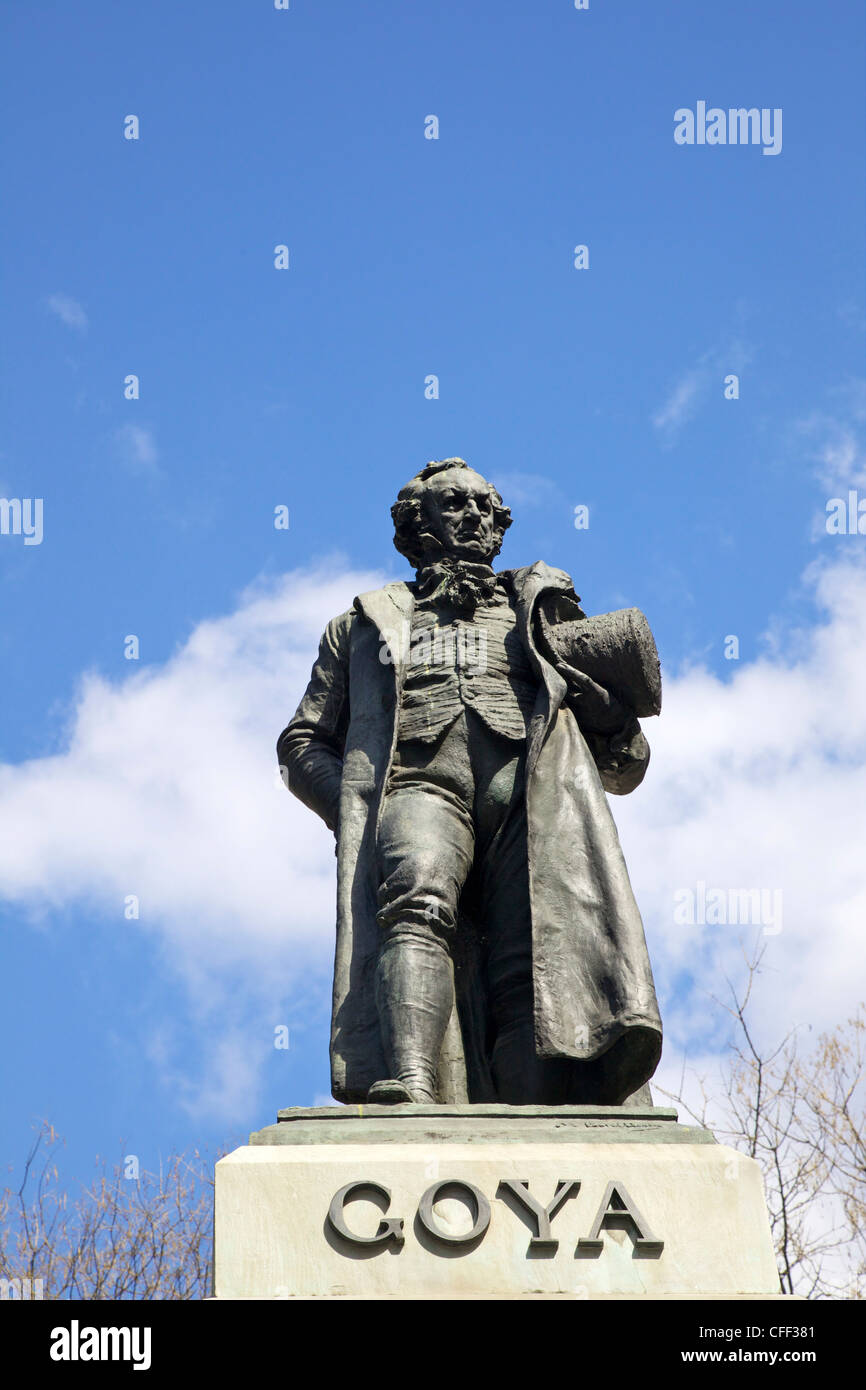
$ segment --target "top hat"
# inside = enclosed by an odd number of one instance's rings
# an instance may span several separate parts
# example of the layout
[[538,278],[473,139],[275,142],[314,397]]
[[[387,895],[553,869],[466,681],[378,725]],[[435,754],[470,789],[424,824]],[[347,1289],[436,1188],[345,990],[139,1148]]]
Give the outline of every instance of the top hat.
[[553,656],[576,668],[619,697],[640,718],[659,714],[661,707],[661,676],[658,652],[649,624],[644,614],[638,608],[626,608],[586,618],[551,623],[541,610],[541,636]]

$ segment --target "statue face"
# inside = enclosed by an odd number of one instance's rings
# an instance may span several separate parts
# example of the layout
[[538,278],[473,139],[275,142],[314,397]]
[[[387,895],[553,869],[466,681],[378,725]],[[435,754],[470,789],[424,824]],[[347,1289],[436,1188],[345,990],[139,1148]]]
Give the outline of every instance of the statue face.
[[472,469],[446,469],[432,477],[425,484],[422,504],[426,528],[439,541],[444,552],[454,558],[483,562],[489,560],[494,548],[494,513],[488,483]]

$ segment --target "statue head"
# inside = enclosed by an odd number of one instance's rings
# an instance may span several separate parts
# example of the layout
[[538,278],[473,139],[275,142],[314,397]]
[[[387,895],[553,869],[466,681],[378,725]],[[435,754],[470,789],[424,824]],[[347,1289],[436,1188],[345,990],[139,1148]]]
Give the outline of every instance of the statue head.
[[500,551],[505,531],[512,523],[511,514],[495,488],[458,457],[430,462],[401,490],[391,512],[395,527],[394,546],[416,568],[443,559],[489,563]]

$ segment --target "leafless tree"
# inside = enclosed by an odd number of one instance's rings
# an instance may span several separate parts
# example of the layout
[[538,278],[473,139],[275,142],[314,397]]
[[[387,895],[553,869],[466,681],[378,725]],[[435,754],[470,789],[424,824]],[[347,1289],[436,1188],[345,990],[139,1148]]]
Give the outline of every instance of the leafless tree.
[[746,956],[746,984],[737,990],[729,980],[730,1002],[714,1001],[731,1019],[733,1036],[720,1079],[697,1078],[698,1101],[688,1090],[685,1065],[677,1093],[664,1092],[697,1122],[713,1130],[717,1138],[757,1159],[762,1169],[782,1291],[817,1298],[862,1298],[866,1293],[866,1007],[862,1003],[851,1018],[808,1043],[808,1030],[794,1030],[770,1048],[758,1044],[750,1010],[765,948]]
[[197,1150],[191,1156],[171,1155],[157,1174],[143,1172],[135,1178],[125,1176],[122,1163],[109,1175],[104,1161],[98,1161],[94,1180],[72,1196],[64,1186],[57,1160],[62,1144],[52,1125],[41,1124],[26,1160],[20,1186],[0,1190],[0,1277],[10,1288],[38,1290],[45,1299],[202,1299],[211,1292],[213,1161]]

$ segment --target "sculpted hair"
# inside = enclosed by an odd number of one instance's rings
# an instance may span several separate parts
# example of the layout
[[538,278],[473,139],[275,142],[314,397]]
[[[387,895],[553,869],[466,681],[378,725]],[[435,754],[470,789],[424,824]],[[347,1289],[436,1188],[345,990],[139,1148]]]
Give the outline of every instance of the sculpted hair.
[[[422,499],[427,480],[436,474],[447,469],[465,469],[470,466],[462,459],[455,457],[431,462],[416,474],[399,492],[397,501],[392,506],[391,513],[395,528],[394,541],[395,548],[416,568],[420,567],[425,559],[422,541]],[[511,510],[504,505],[501,496],[492,485],[488,484],[489,495],[493,504],[494,526],[494,542],[491,559],[500,553],[505,532],[512,523]]]

